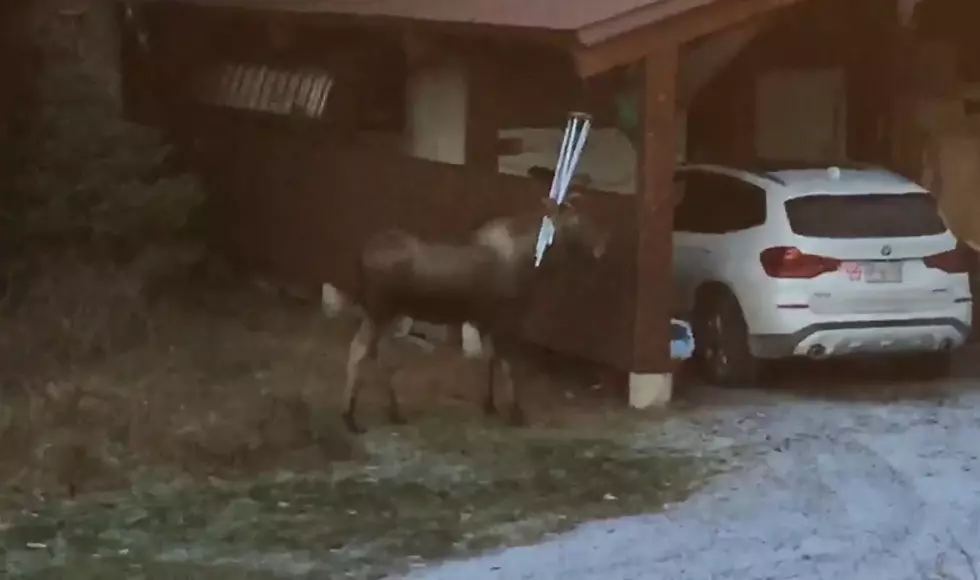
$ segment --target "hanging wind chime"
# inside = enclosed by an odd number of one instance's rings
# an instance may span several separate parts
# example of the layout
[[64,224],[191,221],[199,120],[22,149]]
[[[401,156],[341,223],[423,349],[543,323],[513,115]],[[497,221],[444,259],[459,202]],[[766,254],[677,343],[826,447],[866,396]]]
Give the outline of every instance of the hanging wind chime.
[[[559,153],[557,164],[553,176],[549,197],[559,205],[564,202],[570,182],[573,177],[586,142],[591,123],[591,116],[586,113],[573,112],[569,116]],[[537,240],[535,259],[535,267],[539,266],[548,247],[554,242],[555,227],[549,216],[544,216]]]

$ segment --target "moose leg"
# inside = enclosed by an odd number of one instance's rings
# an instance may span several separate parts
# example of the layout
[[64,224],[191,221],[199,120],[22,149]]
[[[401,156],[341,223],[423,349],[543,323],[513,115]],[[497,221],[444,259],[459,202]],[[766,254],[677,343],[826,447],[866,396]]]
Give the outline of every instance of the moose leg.
[[384,339],[393,336],[402,336],[406,328],[411,330],[411,324],[404,324],[406,320],[410,323],[412,319],[407,317],[395,322],[375,323],[377,338],[374,343],[374,347],[368,354],[368,358],[373,360],[378,370],[379,378],[388,395],[388,418],[393,424],[400,425],[406,421],[398,401],[398,395],[395,391],[395,382],[391,379],[395,371],[390,358],[390,352],[381,352],[390,350],[390,341]]
[[483,408],[484,414],[488,416],[495,415],[497,411],[494,398],[494,373],[497,362],[496,358],[492,356],[488,358],[487,369],[487,382],[486,393]]
[[494,380],[495,368],[499,361],[496,355],[492,338],[485,333],[481,333],[481,342],[483,346],[483,354],[487,364],[487,376],[486,391],[483,408],[485,415],[495,415],[497,410],[496,408],[494,394]]
[[503,377],[506,387],[509,391],[511,404],[508,420],[512,426],[522,426],[526,424],[526,419],[520,394],[520,388],[513,372],[517,358],[515,351],[516,347],[511,339],[495,337],[493,355],[499,366],[500,373]]
[[[403,424],[406,422],[400,406],[393,380],[392,381],[394,370],[388,357],[378,353],[378,345],[376,342],[375,349],[373,354],[381,375],[381,379],[387,392],[389,403],[389,419],[392,424]],[[387,329],[379,332],[379,339],[388,334]]]
[[526,425],[526,416],[522,404],[520,393],[520,388],[514,378],[513,366],[509,357],[507,358],[498,358],[499,362],[500,368],[510,389],[511,401],[511,405],[508,420],[511,425],[518,427]]
[[364,431],[358,424],[356,418],[356,409],[360,386],[362,381],[361,375],[364,361],[372,351],[376,352],[378,337],[377,327],[373,321],[366,317],[351,342],[346,370],[346,379],[344,396],[346,407],[342,417],[347,428],[351,433],[363,433]]
[[401,410],[399,401],[398,401],[395,390],[389,376],[387,380],[389,396],[389,419],[392,424],[399,425],[405,424],[407,422]]

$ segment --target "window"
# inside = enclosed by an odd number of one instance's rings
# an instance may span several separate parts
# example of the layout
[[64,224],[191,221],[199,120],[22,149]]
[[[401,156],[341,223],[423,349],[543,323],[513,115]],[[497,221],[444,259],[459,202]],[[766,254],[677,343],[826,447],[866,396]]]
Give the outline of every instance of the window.
[[785,204],[790,227],[797,234],[810,237],[829,238],[862,238],[930,236],[944,233],[947,229],[938,214],[934,200],[930,195],[922,193],[894,194],[832,195],[818,194],[788,200]]
[[762,225],[766,219],[766,198],[764,190],[734,177],[714,173],[690,171],[680,174],[675,182],[682,188],[683,196],[675,211],[674,231],[710,234],[721,234],[739,231]]

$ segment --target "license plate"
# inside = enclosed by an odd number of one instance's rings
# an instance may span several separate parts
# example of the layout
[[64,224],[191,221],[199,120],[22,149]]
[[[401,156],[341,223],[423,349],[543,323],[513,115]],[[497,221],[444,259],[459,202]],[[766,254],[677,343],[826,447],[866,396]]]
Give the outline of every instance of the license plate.
[[864,281],[867,283],[898,283],[902,282],[902,262],[898,261],[879,261],[875,262],[866,262],[860,263],[860,267]]

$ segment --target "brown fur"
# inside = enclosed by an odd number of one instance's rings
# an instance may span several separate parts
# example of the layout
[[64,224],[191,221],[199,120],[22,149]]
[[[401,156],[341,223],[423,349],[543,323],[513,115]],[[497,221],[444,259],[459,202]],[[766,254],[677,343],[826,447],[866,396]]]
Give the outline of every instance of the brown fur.
[[604,251],[606,237],[567,202],[560,207],[546,198],[541,210],[518,216],[493,220],[476,230],[467,243],[460,244],[423,240],[400,230],[382,232],[368,241],[363,249],[359,264],[360,286],[355,298],[365,314],[362,323],[351,344],[347,370],[344,419],[350,431],[361,432],[356,420],[356,406],[363,364],[369,361],[381,370],[389,398],[391,421],[402,422],[403,418],[388,370],[378,365],[378,343],[388,332],[396,320],[404,316],[435,323],[459,325],[467,322],[479,329],[488,357],[489,368],[485,412],[494,413],[494,367],[503,373],[511,387],[511,421],[522,424],[524,414],[510,371],[522,316],[534,270],[534,250],[542,218],[547,214],[555,222],[556,232],[552,252],[557,247],[588,249],[597,258]]

